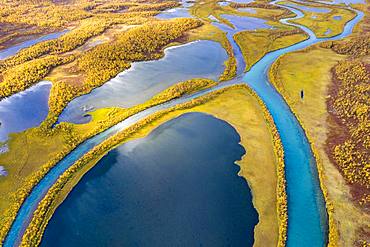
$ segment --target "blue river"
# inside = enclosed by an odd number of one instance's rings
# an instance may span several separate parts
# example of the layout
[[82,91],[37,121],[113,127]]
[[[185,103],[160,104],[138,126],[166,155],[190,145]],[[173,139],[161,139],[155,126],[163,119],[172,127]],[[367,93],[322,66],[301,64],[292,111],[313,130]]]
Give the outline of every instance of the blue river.
[[[277,92],[269,82],[267,76],[269,67],[280,55],[307,47],[313,44],[326,40],[340,39],[351,34],[353,28],[363,16],[363,12],[357,11],[357,15],[354,19],[347,23],[342,34],[331,38],[323,39],[317,39],[312,31],[293,23],[309,34],[309,39],[292,46],[275,51],[269,53],[253,66],[249,72],[243,76],[243,81],[252,87],[265,103],[273,117],[280,133],[286,155],[286,173],[288,200],[288,223],[287,246],[325,246],[327,242],[327,216],[322,193],[319,184],[315,162],[307,138],[300,125],[281,96]],[[48,190],[65,170],[92,148],[110,136],[125,129],[139,120],[157,111],[168,108],[191,99],[232,84],[244,83],[238,78],[213,88],[206,90],[148,109],[129,118],[86,141],[80,145],[53,168],[34,188],[21,207],[13,224],[4,242],[4,246],[16,246],[29,222],[37,205]],[[299,10],[288,7],[297,14],[297,19],[303,15]],[[282,20],[284,24],[289,20]]]

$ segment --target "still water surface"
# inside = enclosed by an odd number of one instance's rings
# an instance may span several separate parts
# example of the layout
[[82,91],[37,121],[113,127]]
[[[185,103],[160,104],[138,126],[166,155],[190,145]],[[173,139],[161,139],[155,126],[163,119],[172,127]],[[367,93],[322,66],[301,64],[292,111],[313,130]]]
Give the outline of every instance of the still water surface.
[[45,232],[41,246],[195,246],[253,246],[253,230],[258,220],[258,215],[252,204],[252,197],[247,182],[237,175],[239,168],[234,162],[240,159],[245,152],[244,148],[239,144],[240,138],[235,129],[225,122],[211,116],[200,113],[188,113],[163,124],[146,137],[124,144],[110,152],[93,168],[81,180],[54,214]]
[[207,78],[216,80],[222,73],[224,69],[223,63],[227,58],[227,54],[220,44],[212,41],[202,40],[166,49],[164,57],[158,60],[133,63],[131,68],[121,73],[100,87],[95,89],[89,94],[78,97],[69,103],[59,118],[59,122],[72,122],[77,123],[86,122],[85,113],[83,109],[85,107],[89,109],[95,108],[112,107],[130,107],[144,102],[165,89],[178,82],[194,78]]
[[9,133],[19,132],[38,125],[45,119],[48,113],[48,101],[51,84],[50,82],[43,81],[32,87],[24,91],[11,96],[0,101],[0,142],[7,141]]

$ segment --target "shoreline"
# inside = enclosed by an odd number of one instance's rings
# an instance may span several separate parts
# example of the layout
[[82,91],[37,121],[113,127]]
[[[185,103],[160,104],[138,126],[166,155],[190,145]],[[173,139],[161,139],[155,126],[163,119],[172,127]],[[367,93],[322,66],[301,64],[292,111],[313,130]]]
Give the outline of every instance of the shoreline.
[[[205,105],[208,100],[211,100],[221,94],[228,91],[229,90],[227,89],[232,90],[232,88],[246,88],[248,87],[244,86],[236,85],[238,86],[234,86],[216,91],[201,97],[197,100],[193,100],[192,102],[188,103],[184,103],[184,105],[177,106],[161,112],[152,114],[147,118],[151,118],[154,121],[156,121],[158,117],[160,118],[167,114],[176,111],[180,110],[178,111],[184,110],[185,112],[188,110],[192,110],[188,108],[190,107],[191,108],[199,106],[198,104],[203,105],[204,103]],[[34,212],[37,216],[37,212],[41,213],[42,212],[46,212],[47,215],[43,222],[41,226],[35,228],[30,225],[31,226],[27,229],[43,229],[38,231],[38,233],[34,233],[34,234],[29,230],[27,231],[28,235],[26,233],[24,239],[25,240],[27,239],[26,235],[31,237],[31,239],[36,239],[36,241],[40,241],[40,236],[38,236],[43,230],[46,226],[45,219],[46,221],[50,219],[52,215],[52,213],[60,203],[62,203],[63,199],[67,196],[68,192],[63,192],[67,194],[64,194],[64,196],[62,192],[62,196],[61,198],[59,197],[56,201],[52,201],[48,203],[48,200],[44,198],[41,203],[40,201],[38,210]],[[119,145],[124,141],[127,141],[132,139],[128,135],[134,134],[135,132],[127,134],[120,132],[123,138],[122,140],[112,146],[108,147],[108,150],[101,150],[97,156],[93,157],[92,156],[90,161],[84,164],[81,164],[88,154],[84,154],[84,158],[82,158],[73,165],[74,166],[80,162],[80,165],[84,165],[82,166],[83,171],[77,173],[76,177],[72,177],[71,183],[67,184],[67,188],[71,189],[78,181],[83,175],[86,172],[95,165],[96,162],[110,150],[115,147]],[[56,192],[53,197],[52,193],[53,189],[49,190],[48,195],[54,198],[59,193],[57,192]],[[253,201],[255,206],[255,202],[256,198],[253,192],[254,190],[253,185],[251,188],[253,196]],[[279,169],[277,170],[283,171],[280,167],[282,163],[280,162],[284,159],[279,159],[280,161]],[[141,127],[147,126],[149,120],[144,120],[142,121],[146,122],[144,126]],[[43,209],[40,209],[40,205],[44,205]],[[205,100],[207,101],[199,103],[198,101],[202,101]],[[257,209],[257,210],[260,215],[261,211]],[[138,132],[142,132],[141,128]],[[272,139],[274,135],[271,133]],[[249,180],[246,178],[249,184],[250,184]],[[234,125],[230,123],[231,125],[235,127]],[[34,221],[34,217],[32,221],[33,223]],[[278,210],[277,208],[273,211]],[[119,133],[115,135],[120,135]],[[184,107],[184,109],[180,108]],[[173,114],[177,115],[177,113]],[[66,184],[66,182],[62,185]],[[285,189],[285,185],[284,183],[284,187]],[[56,186],[52,187],[56,188]],[[282,246],[284,245],[280,245],[278,246]],[[222,119],[225,121],[227,120]],[[276,148],[275,146],[274,149]],[[238,164],[240,163],[239,161]]]
[[[305,93],[309,99],[302,100],[298,100],[298,94],[293,97],[291,86],[293,82],[286,78],[284,79],[290,83],[281,84],[281,79],[277,73],[287,66],[287,62],[281,64],[287,56],[291,60],[298,57],[302,54],[314,54],[319,53],[324,56],[323,53],[326,52],[330,54],[335,52],[322,47],[318,44],[296,52],[287,54],[279,58],[273,65],[269,73],[270,80],[285,100],[289,104],[292,111],[300,123],[309,141],[313,155],[316,161],[320,185],[325,198],[329,224],[328,246],[345,246],[354,244],[356,237],[356,227],[364,224],[364,216],[349,199],[349,188],[344,179],[340,174],[338,168],[330,160],[325,150],[325,142],[329,127],[326,118],[329,114],[326,110],[325,95],[319,95],[324,98],[318,107],[313,101],[312,97],[317,97],[318,92],[312,90],[324,90],[322,93],[328,92],[328,87],[331,83],[331,79],[323,84],[317,85],[310,91],[308,85],[304,84]],[[316,107],[318,116],[311,117],[307,116],[307,111],[310,111],[310,107]],[[361,218],[352,228],[347,225],[343,225],[341,219],[348,219],[346,221],[348,225],[357,218]],[[332,59],[345,60],[347,56],[337,54],[337,57]],[[313,82],[320,79],[310,79]],[[347,215],[350,210],[352,216]],[[310,73],[303,70],[305,74]],[[323,102],[325,109],[322,109]],[[319,89],[321,85],[324,89]],[[307,105],[308,101],[312,104]],[[325,81],[324,78],[319,81]],[[303,108],[307,108],[306,112]],[[331,74],[329,69],[328,73]]]

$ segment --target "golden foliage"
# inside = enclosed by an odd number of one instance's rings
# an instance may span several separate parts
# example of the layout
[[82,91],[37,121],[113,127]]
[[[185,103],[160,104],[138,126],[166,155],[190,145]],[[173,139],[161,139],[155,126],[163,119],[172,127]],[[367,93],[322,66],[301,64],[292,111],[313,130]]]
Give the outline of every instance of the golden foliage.
[[322,43],[321,46],[325,48],[330,48],[336,52],[340,54],[343,54],[354,55],[358,57],[361,56],[369,55],[370,53],[370,34],[365,33],[359,36],[353,37],[347,40],[343,41],[330,41]]
[[159,52],[162,47],[182,36],[185,31],[195,28],[201,25],[200,21],[188,18],[181,18],[173,20],[160,22],[156,22],[145,24],[136,28],[131,29],[119,36],[115,42],[110,44],[105,44],[98,46],[90,51],[86,52],[82,57],[78,59],[78,70],[83,72],[85,76],[85,83],[92,85],[98,85],[114,76],[120,71],[129,67],[130,62],[134,61],[147,60],[157,58],[162,55]]
[[[137,131],[159,118],[170,112],[181,109],[188,109],[204,103],[231,88],[239,87],[247,89],[251,93],[256,96],[246,85],[236,85],[231,87],[218,90],[190,101],[155,113],[149,116],[126,129],[109,138],[95,147],[87,153],[63,173],[49,191],[39,205],[35,212],[30,224],[27,229],[22,239],[22,246],[34,246],[39,244],[43,232],[46,226],[48,220],[48,213],[52,208],[53,203],[60,192],[66,184],[75,174],[79,170],[90,162],[94,160],[129,138]],[[284,155],[278,132],[276,129],[271,116],[268,112],[266,106],[264,109],[265,117],[273,131],[273,140],[275,144],[275,152],[278,158],[278,209],[280,222],[279,231],[280,233],[279,246],[285,246],[287,221],[287,214],[284,169]],[[180,83],[179,89],[184,88]],[[192,83],[189,85],[197,85],[197,83]],[[262,100],[258,101],[264,106]],[[203,85],[204,81],[199,83]]]
[[76,21],[87,18],[92,16],[91,14],[83,10],[74,5],[59,5],[51,3],[46,2],[38,3],[32,3],[28,2],[19,4],[21,3],[7,1],[4,3],[0,4],[0,22],[17,23],[21,23],[44,27],[61,27],[73,21]]
[[333,156],[343,175],[347,182],[363,187],[365,190],[370,188],[370,105],[370,76],[369,65],[357,60],[348,60],[341,62],[335,66],[333,72],[337,88],[329,100],[329,105],[332,107],[331,112],[340,122],[343,127],[345,135],[335,146],[332,151]]
[[51,69],[56,66],[70,61],[74,58],[72,56],[68,57],[47,56],[42,58],[33,60],[19,65],[12,68],[6,71],[3,75],[3,80],[0,84],[0,99],[11,95],[18,92],[22,91],[36,83],[46,76]]
[[177,7],[181,5],[178,2],[174,1],[169,1],[167,2],[158,3],[146,4],[142,4],[138,6],[131,7],[127,10],[130,12],[134,12],[149,11],[162,11],[167,9]]
[[65,86],[53,89],[49,98],[50,111],[46,122],[47,126],[53,124],[60,113],[71,99],[78,96],[89,92],[94,88],[101,85],[108,80],[115,76],[120,72],[130,67],[131,62],[160,58],[163,53],[161,50],[166,45],[182,36],[184,32],[190,29],[198,27],[201,23],[200,21],[188,18],[174,19],[176,20],[154,22],[145,24],[141,26],[131,29],[117,37],[113,43],[105,44],[100,45],[85,53],[77,59],[77,66],[73,72],[84,76],[83,86],[77,87],[70,90],[64,90]]
[[[7,209],[1,223],[0,236],[0,243],[5,237],[13,222],[20,207],[33,188],[45,175],[52,167],[83,141],[101,132],[114,125],[135,114],[148,108],[165,102],[186,94],[189,94],[198,90],[210,87],[216,84],[214,81],[206,79],[194,79],[176,84],[167,89],[155,96],[150,100],[143,104],[132,107],[128,109],[121,109],[117,108],[112,110],[106,119],[98,121],[87,133],[81,134],[76,132],[74,126],[68,123],[63,123],[59,124],[52,129],[46,127],[47,123],[45,123],[38,129],[40,135],[46,135],[51,137],[61,131],[65,134],[65,142],[67,146],[47,163],[43,165],[38,171],[25,178],[22,187],[14,193],[11,206]],[[64,97],[72,97],[73,91],[77,89],[67,84],[59,83],[56,88],[51,91],[52,97],[61,97],[56,95],[67,95]],[[59,107],[57,104],[52,107]]]

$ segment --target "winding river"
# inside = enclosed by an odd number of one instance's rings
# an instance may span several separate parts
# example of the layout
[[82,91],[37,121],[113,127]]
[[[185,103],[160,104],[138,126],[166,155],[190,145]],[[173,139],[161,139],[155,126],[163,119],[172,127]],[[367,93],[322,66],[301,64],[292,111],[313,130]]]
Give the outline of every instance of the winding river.
[[[246,83],[252,87],[265,103],[274,119],[281,136],[285,153],[286,173],[288,200],[288,223],[287,246],[325,246],[327,242],[327,217],[324,200],[320,187],[315,162],[306,136],[299,123],[283,99],[269,82],[267,75],[271,65],[280,55],[307,47],[313,44],[326,40],[340,39],[350,34],[354,26],[363,16],[363,12],[357,11],[357,15],[354,19],[347,23],[342,34],[331,38],[321,39],[316,38],[313,32],[306,28],[295,24],[289,24],[287,19],[281,22],[299,27],[309,34],[310,38],[292,46],[268,53],[252,67],[250,71],[244,75],[242,80],[238,78],[221,84],[215,87],[156,106],[141,112],[127,119],[81,144],[53,168],[49,172],[35,187],[22,205],[12,226],[5,240],[4,246],[16,246],[30,221],[32,215],[38,204],[48,190],[65,170],[92,148],[114,134],[125,129],[141,119],[153,113],[187,101],[232,84]],[[297,19],[303,15],[299,10],[287,7],[297,14]]]

